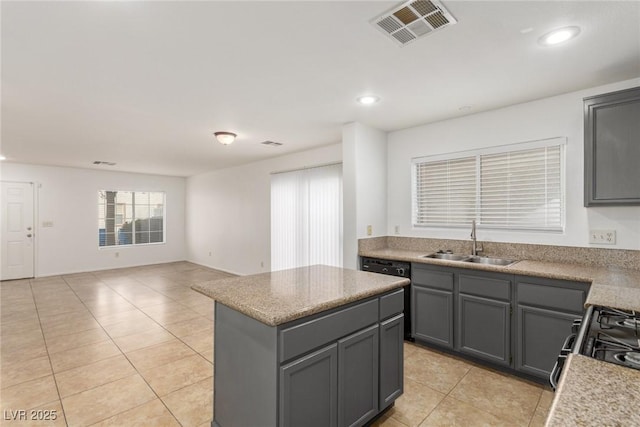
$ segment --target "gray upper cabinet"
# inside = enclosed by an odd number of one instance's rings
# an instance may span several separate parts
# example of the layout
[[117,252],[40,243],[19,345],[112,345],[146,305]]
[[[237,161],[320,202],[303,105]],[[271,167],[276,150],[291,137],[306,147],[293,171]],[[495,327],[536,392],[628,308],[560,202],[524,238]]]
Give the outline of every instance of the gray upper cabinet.
[[584,98],[584,119],[585,133],[584,137],[585,155],[585,186],[584,205],[588,207],[593,206],[622,205],[640,205],[640,144],[640,87],[591,97]]

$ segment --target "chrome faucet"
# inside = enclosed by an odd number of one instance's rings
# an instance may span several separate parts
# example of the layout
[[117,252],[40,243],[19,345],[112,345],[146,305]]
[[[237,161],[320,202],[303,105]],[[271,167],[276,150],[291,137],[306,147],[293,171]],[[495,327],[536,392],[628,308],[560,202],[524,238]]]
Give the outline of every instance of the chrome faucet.
[[480,252],[483,250],[481,245],[479,248],[477,244],[476,229],[476,220],[472,220],[472,224],[471,235],[470,237],[472,241],[472,254],[473,256],[477,256],[479,251]]

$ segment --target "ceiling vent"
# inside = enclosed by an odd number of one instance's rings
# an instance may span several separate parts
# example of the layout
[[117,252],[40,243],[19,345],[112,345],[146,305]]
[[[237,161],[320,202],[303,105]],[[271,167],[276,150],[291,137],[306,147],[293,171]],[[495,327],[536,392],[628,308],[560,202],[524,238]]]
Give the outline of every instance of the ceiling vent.
[[261,142],[261,144],[269,146],[279,146],[283,145],[282,143],[268,140]]
[[96,165],[114,166],[117,164],[115,162],[99,161],[94,161],[93,164]]
[[437,30],[457,23],[457,21],[444,7],[439,1],[433,0],[410,0],[399,5],[371,21],[371,23],[383,33],[402,46],[412,42]]

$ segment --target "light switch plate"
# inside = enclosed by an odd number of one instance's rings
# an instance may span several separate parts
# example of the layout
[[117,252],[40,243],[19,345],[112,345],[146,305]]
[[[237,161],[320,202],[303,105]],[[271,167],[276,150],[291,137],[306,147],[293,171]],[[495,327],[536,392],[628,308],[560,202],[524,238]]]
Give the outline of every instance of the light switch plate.
[[371,225],[367,225],[367,236],[371,236],[372,234],[372,227]]
[[616,245],[616,230],[590,230],[589,239],[589,244],[605,244]]
[[42,227],[53,227],[53,221],[43,221],[42,223]]

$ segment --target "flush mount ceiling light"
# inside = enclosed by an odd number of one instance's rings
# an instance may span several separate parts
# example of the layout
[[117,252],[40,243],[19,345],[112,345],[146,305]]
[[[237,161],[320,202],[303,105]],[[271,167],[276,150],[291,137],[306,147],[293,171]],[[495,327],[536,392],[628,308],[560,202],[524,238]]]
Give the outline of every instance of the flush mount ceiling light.
[[219,132],[215,132],[214,134],[216,138],[220,143],[224,145],[228,145],[234,142],[234,141],[237,136],[235,133],[229,132],[225,132],[221,131]]
[[538,43],[544,46],[550,46],[559,44],[567,41],[577,36],[580,32],[580,28],[576,26],[570,26],[557,29],[547,33],[538,39]]
[[6,157],[4,155],[0,155],[0,161],[6,160]]
[[377,96],[373,95],[365,95],[357,98],[357,102],[363,105],[371,105],[377,103],[381,99]]

